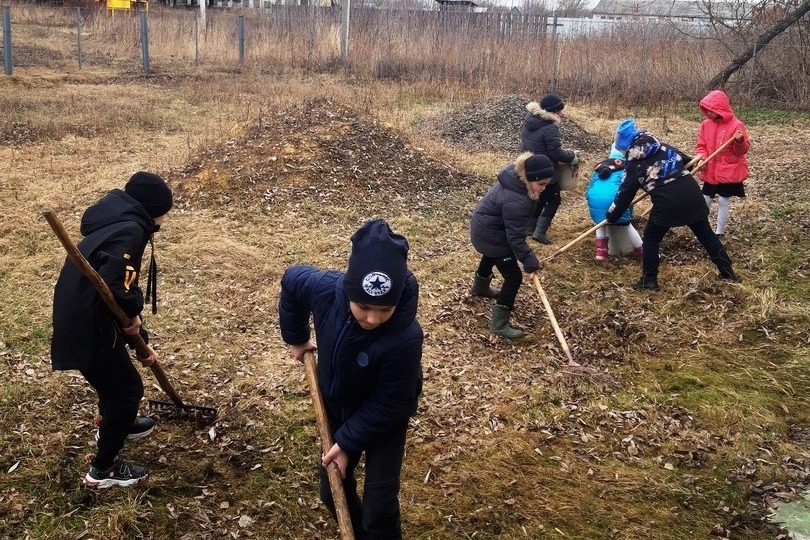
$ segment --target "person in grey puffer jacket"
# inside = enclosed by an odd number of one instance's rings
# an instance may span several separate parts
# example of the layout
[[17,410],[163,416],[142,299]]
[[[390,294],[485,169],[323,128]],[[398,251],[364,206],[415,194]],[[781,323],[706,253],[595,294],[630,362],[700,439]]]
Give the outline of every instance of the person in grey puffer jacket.
[[[578,157],[574,151],[563,149],[558,126],[561,120],[560,114],[566,103],[559,97],[553,94],[547,94],[539,102],[533,101],[526,105],[527,112],[521,132],[522,150],[549,157],[555,169],[558,163],[567,163],[573,166],[578,163]],[[561,203],[560,188],[556,171],[553,181],[542,193],[534,206],[525,232],[540,243],[551,244],[552,240],[547,235],[547,231]]]
[[[533,204],[552,182],[554,168],[550,159],[543,155],[526,152],[518,157],[514,163],[503,168],[498,174],[496,183],[477,205],[471,219],[471,240],[474,247],[482,256],[474,278],[472,293],[478,296],[497,299],[493,307],[490,329],[491,333],[513,339],[523,337],[523,332],[508,325],[510,315],[522,278],[518,260],[522,265],[528,279],[532,279],[540,264],[535,254],[526,241],[525,228]],[[493,267],[497,268],[505,280],[500,290],[489,287],[493,276]]]

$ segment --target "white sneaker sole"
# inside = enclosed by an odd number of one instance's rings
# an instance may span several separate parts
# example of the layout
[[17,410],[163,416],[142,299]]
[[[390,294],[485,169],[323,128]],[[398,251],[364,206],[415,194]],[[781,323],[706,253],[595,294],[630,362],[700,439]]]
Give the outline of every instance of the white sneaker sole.
[[[128,440],[135,440],[143,438],[151,434],[154,430],[155,426],[154,425],[146,431],[138,433],[133,433],[129,434],[126,438]],[[94,432],[94,437],[95,441],[98,441],[100,437],[98,428]]]
[[83,479],[84,484],[89,487],[99,489],[106,489],[117,485],[125,487],[130,486],[149,476],[147,474],[142,477],[127,480],[113,479],[94,480],[88,473]]

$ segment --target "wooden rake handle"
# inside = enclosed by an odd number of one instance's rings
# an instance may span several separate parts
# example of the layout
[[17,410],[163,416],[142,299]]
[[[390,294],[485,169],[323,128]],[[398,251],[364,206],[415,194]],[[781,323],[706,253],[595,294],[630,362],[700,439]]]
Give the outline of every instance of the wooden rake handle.
[[707,163],[713,159],[720,153],[728,147],[734,140],[733,134],[732,137],[725,142],[704,160],[695,167],[696,168],[691,171],[691,175],[697,172],[704,167]]
[[[123,311],[117,303],[109,287],[81,253],[66,232],[61,222],[53,211],[45,209],[42,213],[65,249],[69,257],[96,290],[118,321],[122,328],[130,327],[130,319]],[[171,399],[173,403],[179,407],[183,407],[184,405],[159,363],[155,361],[149,366],[161,387]],[[140,335],[129,336],[134,340],[137,355],[143,359],[151,355],[146,343]]]
[[[316,423],[321,443],[322,453],[326,453],[332,448],[333,444],[328,418],[325,411],[317,377],[317,361],[313,352],[309,351],[304,354],[303,360],[311,398],[315,411]],[[333,460],[327,468],[328,477],[335,508],[341,540],[354,540],[354,536],[351,519],[341,477],[340,471],[337,465]]]
[[[599,229],[607,224],[607,220],[603,220],[581,234],[573,240],[569,242],[547,257],[542,260],[544,262],[552,259],[563,253],[597,231]],[[631,207],[648,196],[648,192],[644,192],[631,201]]]
[[564,336],[557,322],[556,318],[550,305],[547,297],[541,285],[538,277],[534,274],[533,282],[540,296],[553,327],[556,336],[568,360],[568,366],[579,366],[578,362],[575,362]]
[[[592,227],[547,257],[543,259],[544,262],[550,260],[563,253],[597,231],[598,229],[607,224],[607,220],[603,220]],[[724,143],[708,157],[700,163],[694,169],[690,171],[690,174],[695,174],[733,142],[733,136]],[[648,196],[648,192],[644,192],[631,201],[631,207],[643,199]],[[699,161],[699,158],[695,157],[685,165],[687,169]],[[649,209],[645,212],[649,213]]]

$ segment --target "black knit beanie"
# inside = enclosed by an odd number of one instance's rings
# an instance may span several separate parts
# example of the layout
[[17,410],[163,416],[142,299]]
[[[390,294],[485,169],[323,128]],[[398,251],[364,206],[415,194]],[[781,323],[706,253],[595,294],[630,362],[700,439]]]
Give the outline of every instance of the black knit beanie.
[[172,191],[166,183],[160,176],[148,172],[140,171],[131,176],[124,189],[128,195],[139,202],[146,210],[150,217],[155,218],[162,216],[169,212],[173,204]]
[[548,112],[555,113],[564,109],[565,103],[559,96],[552,94],[548,94],[541,99],[540,103],[540,107],[544,110]]
[[398,304],[407,279],[407,256],[409,248],[407,240],[401,235],[393,233],[386,221],[378,219],[366,223],[351,236],[352,248],[347,270],[344,277],[344,289],[350,301],[366,305],[385,306],[394,306]]
[[555,169],[554,165],[547,156],[540,154],[534,154],[525,160],[525,167],[526,179],[529,181],[550,180],[554,177]]

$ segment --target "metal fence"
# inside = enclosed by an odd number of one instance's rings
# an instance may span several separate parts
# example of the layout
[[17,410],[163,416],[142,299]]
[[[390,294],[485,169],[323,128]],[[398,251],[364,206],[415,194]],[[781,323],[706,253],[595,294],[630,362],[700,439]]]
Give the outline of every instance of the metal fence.
[[[697,25],[677,26],[668,22],[606,21],[587,19],[560,19],[542,15],[441,11],[352,9],[350,41],[346,59],[340,54],[340,8],[270,5],[264,8],[210,9],[203,25],[195,10],[157,6],[148,13],[108,15],[104,10],[15,6],[2,8],[4,69],[8,77],[15,69],[41,66],[67,69],[136,63],[145,75],[177,64],[233,66],[237,69],[301,69],[309,71],[344,71],[365,76],[493,86],[513,91],[562,90],[571,95],[599,95],[619,92],[633,100],[652,101],[683,95],[690,98],[703,92],[706,82],[748,44],[731,34],[720,40]],[[794,36],[790,32],[755,55],[754,59],[732,82],[740,93],[766,97],[773,102],[807,106],[808,78],[804,34]],[[69,31],[74,36],[70,46],[63,40]]]

